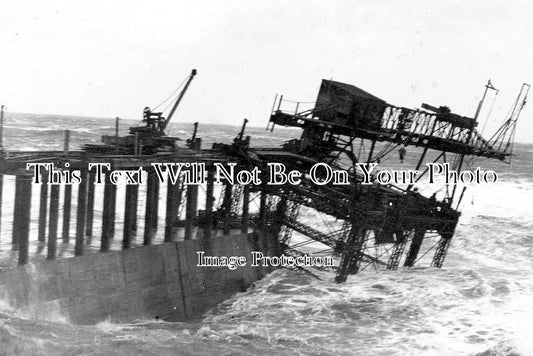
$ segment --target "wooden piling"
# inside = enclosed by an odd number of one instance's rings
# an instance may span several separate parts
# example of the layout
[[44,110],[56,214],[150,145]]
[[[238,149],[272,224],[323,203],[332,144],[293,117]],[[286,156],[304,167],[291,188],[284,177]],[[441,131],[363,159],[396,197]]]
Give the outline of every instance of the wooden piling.
[[125,211],[124,220],[123,247],[123,249],[127,249],[131,247],[131,242],[135,236],[137,228],[137,214],[138,194],[139,186],[135,184],[136,185],[127,185],[126,188]]
[[[85,235],[91,238],[93,231],[94,206],[95,188],[95,184],[94,184],[96,176],[94,172],[88,172],[88,185],[86,216],[86,222]],[[90,238],[88,238],[86,243],[90,243]]]
[[40,199],[39,214],[38,237],[38,241],[44,242],[46,238],[46,230],[48,203],[48,174],[44,172],[41,176],[42,182],[40,189]]
[[159,199],[160,183],[158,178],[154,179],[153,186],[153,188],[154,192],[152,197],[154,201],[153,200],[152,208],[151,213],[152,211],[152,220],[151,218],[153,237],[154,237],[158,229],[158,219],[159,203]]
[[64,152],[65,154],[69,152],[70,140],[70,130],[65,130],[64,145]]
[[12,240],[12,244],[14,248],[18,248],[19,240],[19,235],[17,232],[19,228],[19,222],[20,216],[18,213],[21,209],[21,198],[22,190],[19,176],[15,176],[15,193],[14,208],[13,217]]
[[179,178],[174,185],[169,178],[167,184],[167,196],[166,211],[165,232],[165,236],[164,241],[169,242],[174,240],[173,232],[173,228],[174,224],[178,218],[177,214],[178,214],[181,195],[180,188],[181,190]]
[[198,193],[198,185],[187,185],[186,215],[185,238],[187,240],[192,238],[193,227],[196,223],[197,217]]
[[155,236],[157,230],[158,208],[159,181],[154,171],[149,171],[148,173],[146,193],[145,219],[144,238],[143,245],[150,245],[154,236]]
[[204,238],[210,238],[212,234],[213,218],[214,194],[214,171],[211,166],[207,171],[207,181],[206,192],[205,217],[206,219],[204,229]]
[[108,251],[110,246],[110,242],[114,235],[115,211],[116,201],[115,203],[116,195],[116,185],[112,184],[109,179],[109,175],[106,175],[105,185],[104,189],[103,208],[102,230],[101,245],[100,250],[103,252]]
[[243,190],[243,203],[242,210],[243,208],[242,217],[242,223],[241,230],[244,234],[248,232],[249,222],[249,210],[250,190],[250,186],[248,185],[244,185]]
[[29,232],[30,228],[31,196],[31,190],[32,186],[31,177],[25,176],[16,176],[15,197],[15,204],[13,224],[13,243],[18,244],[19,250],[19,265],[23,265],[27,263],[28,259]]
[[60,185],[52,185],[50,188],[50,200],[49,219],[49,223],[48,227],[49,229],[48,236],[47,259],[55,259],[56,255],[57,245],[57,238],[58,216],[59,207],[60,189]]
[[87,170],[85,169],[81,171],[81,181],[78,186],[77,211],[76,230],[75,251],[75,255],[78,256],[83,255],[84,245],[85,229],[86,209],[88,178]]
[[62,239],[64,243],[68,243],[70,236],[70,219],[71,215],[72,195],[72,185],[65,185],[64,192],[63,216]]
[[114,237],[115,228],[116,202],[117,190],[117,186],[113,184],[109,181],[109,185],[111,185],[110,191],[109,191],[111,195],[110,202],[110,209],[111,213],[110,218],[111,224],[109,225],[110,237],[112,240]]

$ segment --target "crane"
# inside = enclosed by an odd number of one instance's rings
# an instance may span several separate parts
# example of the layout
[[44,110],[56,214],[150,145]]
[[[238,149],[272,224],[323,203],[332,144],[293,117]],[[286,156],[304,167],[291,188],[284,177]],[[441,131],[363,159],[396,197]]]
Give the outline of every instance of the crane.
[[162,112],[154,112],[148,107],[144,108],[143,117],[143,121],[147,125],[141,128],[137,131],[145,131],[147,130],[158,135],[164,136],[166,135],[164,131],[168,125],[175,112],[183,98],[189,87],[193,79],[197,75],[197,70],[193,69],[186,82],[183,88],[179,94],[167,118],[164,118]]

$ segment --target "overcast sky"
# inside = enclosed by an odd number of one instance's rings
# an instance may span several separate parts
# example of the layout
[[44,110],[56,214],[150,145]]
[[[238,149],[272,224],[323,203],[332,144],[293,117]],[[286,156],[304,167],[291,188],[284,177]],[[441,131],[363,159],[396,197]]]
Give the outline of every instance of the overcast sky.
[[[437,106],[447,105],[456,113],[472,117],[488,78],[500,91],[486,133],[490,135],[495,124],[504,120],[523,82],[533,81],[533,30],[533,4],[526,1],[200,1],[0,1],[0,102],[8,106],[10,111],[140,119],[144,106],[155,106],[170,94],[194,67],[199,71],[174,119],[181,122],[219,123],[239,125],[246,116],[254,126],[266,126],[275,92],[293,100],[314,101],[322,78],[354,84],[395,105],[415,108],[424,102]],[[533,141],[533,108],[525,106],[516,138],[520,141]],[[486,106],[487,113],[493,98],[489,96]]]

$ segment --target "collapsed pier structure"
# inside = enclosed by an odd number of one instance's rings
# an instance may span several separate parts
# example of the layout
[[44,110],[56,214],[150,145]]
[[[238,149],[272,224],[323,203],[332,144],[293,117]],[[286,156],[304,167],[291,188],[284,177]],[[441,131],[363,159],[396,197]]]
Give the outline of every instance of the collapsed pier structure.
[[[339,263],[334,272],[339,283],[368,266],[396,270],[401,264],[411,268],[424,255],[433,250],[431,266],[442,267],[460,215],[458,207],[465,191],[449,186],[439,195],[425,196],[418,192],[416,182],[406,187],[378,184],[364,184],[358,163],[378,163],[409,146],[417,147],[421,150],[414,169],[421,170],[427,161],[449,163],[454,170],[461,172],[468,157],[486,157],[509,163],[517,120],[526,101],[529,85],[523,85],[510,116],[492,138],[486,140],[476,129],[478,119],[456,115],[443,106],[437,108],[426,104],[417,110],[394,106],[354,86],[330,80],[323,80],[314,108],[304,110],[284,111],[284,97],[276,98],[267,129],[273,130],[275,125],[302,128],[302,136],[289,141],[279,148],[251,147],[251,138],[245,135],[246,121],[232,144],[215,144],[212,148],[201,149],[202,141],[197,135],[197,123],[190,139],[182,141],[165,133],[168,124],[196,72],[194,70],[167,117],[145,108],[142,126],[131,128],[128,136],[104,136],[102,145],[86,145],[82,150],[70,150],[41,152],[4,151],[0,161],[0,178],[13,174],[15,189],[12,242],[18,250],[18,264],[28,263],[32,198],[32,172],[26,169],[28,163],[53,163],[59,169],[79,170],[82,176],[79,184],[65,186],[61,198],[59,185],[42,184],[39,193],[38,241],[47,248],[47,258],[56,259],[59,234],[58,215],[62,211],[62,242],[75,238],[74,255],[83,255],[88,240],[99,234],[101,252],[108,251],[115,235],[117,205],[124,205],[123,249],[130,249],[133,239],[142,236],[142,245],[152,245],[155,235],[163,231],[165,241],[215,238],[219,235],[229,235],[237,230],[247,233],[253,230],[265,231],[278,236],[280,252],[297,257],[310,252],[334,255]],[[214,163],[236,163],[236,172],[257,167],[267,173],[269,161],[283,163],[288,169],[302,172],[301,184],[259,185],[232,185],[227,182],[217,190],[214,180]],[[110,171],[131,171],[143,168],[146,172],[146,189],[141,198],[138,184],[127,185],[123,202],[117,199],[117,185],[111,184],[109,173],[105,173],[101,232],[93,229],[95,198],[95,172],[87,169],[90,163],[110,163]],[[206,183],[202,185],[184,185],[182,175],[162,188],[151,164],[175,162],[204,163],[207,171]],[[308,171],[318,163],[324,163],[331,167],[348,172],[349,184],[314,184]],[[326,218],[327,229],[313,228],[299,217],[302,209],[309,209]],[[427,239],[433,242],[427,251],[420,251]],[[158,226],[158,217],[165,214],[165,227]],[[144,220],[144,232],[136,231],[140,219]],[[76,211],[72,215],[72,197],[76,197]],[[161,213],[160,202],[165,199],[165,211]],[[141,212],[138,208],[140,198],[145,204]],[[76,225],[75,236],[70,236],[72,225]],[[43,171],[44,183],[50,175]],[[427,167],[418,178],[427,174]],[[300,239],[292,238],[295,231]]]
[[[294,112],[283,111],[283,96],[276,102],[270,120],[270,130],[276,125],[303,128],[301,138],[288,143],[285,147],[287,151],[335,166],[344,167],[353,172],[350,186],[316,186],[305,189],[289,189],[281,193],[283,204],[290,206],[291,214],[285,214],[282,223],[287,232],[281,240],[290,246],[291,231],[296,231],[329,247],[340,259],[336,277],[337,282],[344,282],[349,274],[355,273],[369,265],[380,266],[395,271],[402,260],[405,267],[413,267],[419,256],[424,239],[436,239],[431,266],[436,267],[442,266],[460,215],[457,209],[464,193],[458,194],[457,184],[451,188],[447,185],[442,198],[437,200],[436,194],[426,197],[417,192],[416,183],[429,171],[427,166],[414,182],[403,189],[393,185],[364,185],[356,167],[357,162],[378,163],[398,151],[402,160],[406,147],[415,146],[422,149],[414,169],[420,170],[428,160],[430,150],[438,152],[432,162],[449,163],[460,174],[467,157],[484,157],[510,162],[517,120],[525,103],[530,85],[523,84],[510,116],[491,139],[484,139],[476,129],[478,116],[488,89],[494,89],[489,80],[474,119],[452,113],[449,108],[442,106],[438,108],[425,104],[416,110],[395,106],[355,86],[323,79],[315,106],[308,110],[298,111],[298,102]],[[297,223],[298,206],[308,206],[343,222],[336,234],[327,234],[304,227]],[[356,147],[370,147],[364,156]],[[377,253],[379,247],[385,247],[384,252]]]

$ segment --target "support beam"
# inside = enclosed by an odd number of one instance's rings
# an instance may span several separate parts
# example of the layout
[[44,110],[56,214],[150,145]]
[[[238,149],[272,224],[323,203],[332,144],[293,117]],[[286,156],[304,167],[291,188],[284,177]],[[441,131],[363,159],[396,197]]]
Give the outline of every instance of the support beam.
[[46,231],[48,207],[48,174],[44,172],[41,176],[42,183],[40,187],[40,197],[39,214],[38,237],[38,241],[44,242],[46,238]]
[[266,225],[267,221],[267,199],[268,195],[265,189],[267,187],[263,186],[263,188],[260,193],[260,197],[259,216],[259,220],[258,224],[260,229],[264,228]]
[[197,216],[198,194],[198,185],[187,185],[186,209],[186,215],[185,238],[187,240],[192,238],[193,225],[196,225]]
[[150,245],[155,235],[157,230],[158,208],[158,204],[159,182],[157,176],[154,171],[148,171],[147,185],[145,215],[144,241],[143,242],[144,245]]
[[174,240],[174,224],[178,218],[177,216],[179,209],[181,195],[180,190],[180,180],[178,179],[174,185],[171,181],[172,180],[168,179],[167,186],[167,195],[166,210],[165,231],[165,235],[164,242],[170,242]]
[[351,229],[349,233],[341,259],[335,280],[338,283],[342,283],[346,281],[348,274],[356,274],[359,270],[362,255],[361,252],[366,236],[366,230],[360,226],[357,225],[358,217],[352,217]]
[[[86,229],[85,232],[86,236],[91,237],[93,232],[94,205],[95,191],[95,173],[91,171],[89,174],[87,201]],[[90,237],[87,241],[88,244],[90,244]]]
[[248,232],[249,222],[249,210],[250,190],[250,186],[248,185],[244,185],[243,190],[243,203],[242,210],[243,208],[242,217],[242,225],[241,230],[244,234]]
[[65,185],[64,192],[63,218],[63,222],[62,237],[63,243],[68,243],[70,236],[70,220],[71,216],[72,194],[72,185]]
[[134,238],[136,234],[137,226],[137,214],[138,196],[139,186],[135,184],[135,185],[126,185],[125,211],[124,220],[123,243],[123,249],[127,249],[131,247],[131,242]]
[[77,256],[83,255],[84,246],[85,228],[85,221],[87,213],[86,210],[87,195],[88,177],[88,173],[86,169],[81,171],[81,181],[78,186],[77,210],[76,229],[75,254]]
[[367,163],[370,163],[372,160],[374,150],[376,142],[376,140],[373,140],[371,145],[369,154],[368,155]]
[[206,219],[204,229],[204,238],[211,238],[212,234],[213,220],[214,194],[214,171],[212,167],[209,167],[207,173],[206,199],[205,210],[205,215]]
[[442,236],[438,243],[431,265],[433,267],[441,268],[447,253],[447,251],[450,245],[451,240],[454,234],[455,226],[451,228],[451,232],[445,232],[441,234]]
[[102,233],[100,250],[104,252],[109,250],[111,240],[114,236],[115,211],[116,203],[115,201],[116,197],[116,185],[112,184],[109,179],[108,175],[106,175],[105,185],[104,189],[103,206]]
[[397,270],[398,267],[404,251],[406,244],[406,240],[402,240],[404,241],[396,242],[393,248],[387,264],[387,269],[392,270]]
[[232,185],[228,183],[225,184],[225,185],[223,205],[223,210],[224,214],[223,221],[223,235],[229,235],[231,226],[230,225],[231,219],[232,197]]
[[16,176],[15,201],[15,205],[13,225],[13,241],[19,245],[19,265],[25,265],[28,261],[29,234],[30,226],[31,198],[31,190],[32,186],[31,177],[27,176]]
[[269,231],[271,231],[274,236],[279,237],[283,226],[283,223],[287,214],[288,200],[286,195],[282,195],[280,198],[276,207],[273,224],[269,227]]
[[420,248],[422,244],[425,232],[425,230],[419,229],[417,229],[412,240],[404,265],[406,267],[412,267],[416,261]]
[[50,201],[49,224],[48,226],[49,230],[48,234],[47,257],[49,259],[56,259],[57,241],[58,215],[59,208],[60,190],[60,185],[51,185],[50,190]]

